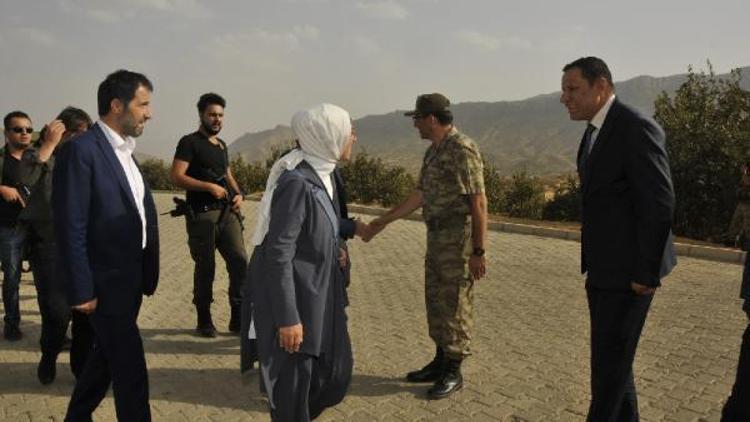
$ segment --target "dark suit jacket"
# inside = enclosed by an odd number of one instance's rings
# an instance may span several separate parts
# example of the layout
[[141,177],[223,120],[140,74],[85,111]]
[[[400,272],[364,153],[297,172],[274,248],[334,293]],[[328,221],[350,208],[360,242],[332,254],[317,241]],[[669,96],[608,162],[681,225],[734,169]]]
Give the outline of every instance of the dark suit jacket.
[[259,352],[262,359],[272,355],[274,350],[279,347],[276,332],[279,327],[302,323],[305,332],[300,352],[317,356],[326,342],[325,336],[330,334],[323,328],[331,326],[325,322],[329,315],[331,287],[338,265],[338,217],[322,183],[313,169],[304,160],[295,170],[286,172],[280,176],[273,196],[269,229],[263,243],[255,248],[249,267],[249,271]]
[[340,170],[337,166],[332,174],[335,186],[335,199],[334,203],[337,207],[336,211],[340,219],[339,228],[340,233],[339,234],[343,240],[349,240],[355,236],[356,226],[354,219],[349,218],[347,202],[348,202],[348,197],[344,181]]
[[142,223],[124,171],[101,128],[96,125],[84,134],[63,145],[57,157],[53,177],[53,210],[60,260],[60,271],[65,280],[71,305],[81,304],[94,298],[98,299],[96,312],[109,315],[123,315],[137,312],[144,294],[153,295],[157,285],[159,272],[159,244],[156,209],[149,188],[145,186],[144,202],[146,218],[146,248],[142,249]]
[[[675,200],[663,130],[653,120],[615,99],[599,132],[585,167],[578,169],[582,184],[582,272],[587,272],[587,282],[595,287],[615,289],[628,289],[631,281],[654,287],[659,286],[661,278],[670,272],[676,263],[671,233],[671,227]],[[579,163],[582,151],[579,147]]]

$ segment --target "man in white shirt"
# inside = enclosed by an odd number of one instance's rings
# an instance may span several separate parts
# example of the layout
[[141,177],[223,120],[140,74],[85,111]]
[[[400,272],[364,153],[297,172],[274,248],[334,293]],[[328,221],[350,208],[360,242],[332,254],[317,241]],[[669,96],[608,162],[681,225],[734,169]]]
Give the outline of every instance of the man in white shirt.
[[565,105],[572,120],[588,122],[578,153],[578,171],[581,181],[582,203],[582,229],[581,272],[586,274],[586,288],[591,324],[591,386],[592,396],[588,417],[588,422],[613,421],[637,421],[639,417],[633,365],[637,346],[653,296],[660,285],[660,279],[668,274],[676,263],[670,230],[675,200],[663,131],[656,122],[615,98],[611,74],[604,60],[594,57],[585,57],[566,65],[563,70],[561,102]]
[[59,153],[53,175],[53,207],[60,257],[60,269],[73,309],[88,314],[94,334],[94,347],[76,384],[67,412],[66,421],[90,421],[93,412],[104,397],[111,382],[113,388],[117,418],[122,421],[150,421],[147,370],[137,319],[143,295],[153,295],[157,285],[159,268],[159,253],[157,219],[153,199],[132,155],[136,138],[142,134],[146,121],[151,118],[150,96],[154,86],[143,74],[120,70],[111,74],[100,84],[98,92],[98,108],[100,119],[89,131],[65,144]]

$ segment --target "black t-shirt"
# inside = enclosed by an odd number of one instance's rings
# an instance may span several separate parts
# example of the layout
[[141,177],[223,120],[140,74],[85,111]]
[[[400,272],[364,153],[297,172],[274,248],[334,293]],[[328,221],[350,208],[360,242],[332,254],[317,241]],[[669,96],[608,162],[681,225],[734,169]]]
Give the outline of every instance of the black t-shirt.
[[[19,189],[19,185],[22,179],[22,162],[11,155],[6,153],[4,159],[2,175],[2,185]],[[0,224],[8,225],[15,224],[22,209],[20,203],[16,202],[7,202],[3,199],[0,199]]]
[[[228,155],[226,145],[219,137],[219,144],[215,145],[202,133],[197,131],[181,138],[177,146],[174,158],[190,163],[185,174],[198,180],[216,183],[218,179],[222,178],[226,175],[228,166]],[[195,207],[214,203],[218,201],[210,193],[202,191],[188,191],[186,193],[186,200]]]

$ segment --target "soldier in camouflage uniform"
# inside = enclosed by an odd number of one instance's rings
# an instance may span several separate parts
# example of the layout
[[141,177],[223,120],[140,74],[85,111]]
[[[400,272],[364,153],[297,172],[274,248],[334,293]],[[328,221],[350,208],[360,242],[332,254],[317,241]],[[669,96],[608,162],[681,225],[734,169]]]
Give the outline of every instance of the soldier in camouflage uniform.
[[410,382],[435,382],[428,392],[428,398],[437,399],[446,397],[461,388],[463,383],[460,367],[462,360],[470,354],[469,347],[474,324],[473,313],[473,283],[485,275],[485,261],[484,252],[486,233],[487,211],[483,177],[483,164],[477,145],[453,126],[449,100],[442,95],[436,93],[418,96],[415,110],[405,114],[411,117],[422,138],[433,142],[425,154],[416,189],[406,200],[370,223],[370,235],[375,235],[389,223],[407,215],[421,206],[427,229],[427,248],[425,262],[425,295],[429,335],[437,345],[434,359],[422,369],[406,374]]
[[[745,261],[740,296],[744,300],[743,308],[748,318],[748,323],[743,336],[738,363],[735,383],[733,387],[732,392],[723,409],[721,420],[726,422],[737,421],[750,421],[750,408],[747,404],[750,400],[750,253],[749,251]],[[737,192],[738,198],[738,204],[731,222],[728,235],[746,252],[750,250],[750,162],[744,166],[742,178]]]

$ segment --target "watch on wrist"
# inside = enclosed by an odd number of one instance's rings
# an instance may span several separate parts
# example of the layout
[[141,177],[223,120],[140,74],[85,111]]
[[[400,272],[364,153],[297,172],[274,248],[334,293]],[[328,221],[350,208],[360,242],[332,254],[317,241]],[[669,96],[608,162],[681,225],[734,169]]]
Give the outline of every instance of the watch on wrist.
[[479,257],[483,257],[485,255],[485,251],[484,249],[479,247],[475,247],[474,249],[473,247],[472,255]]

